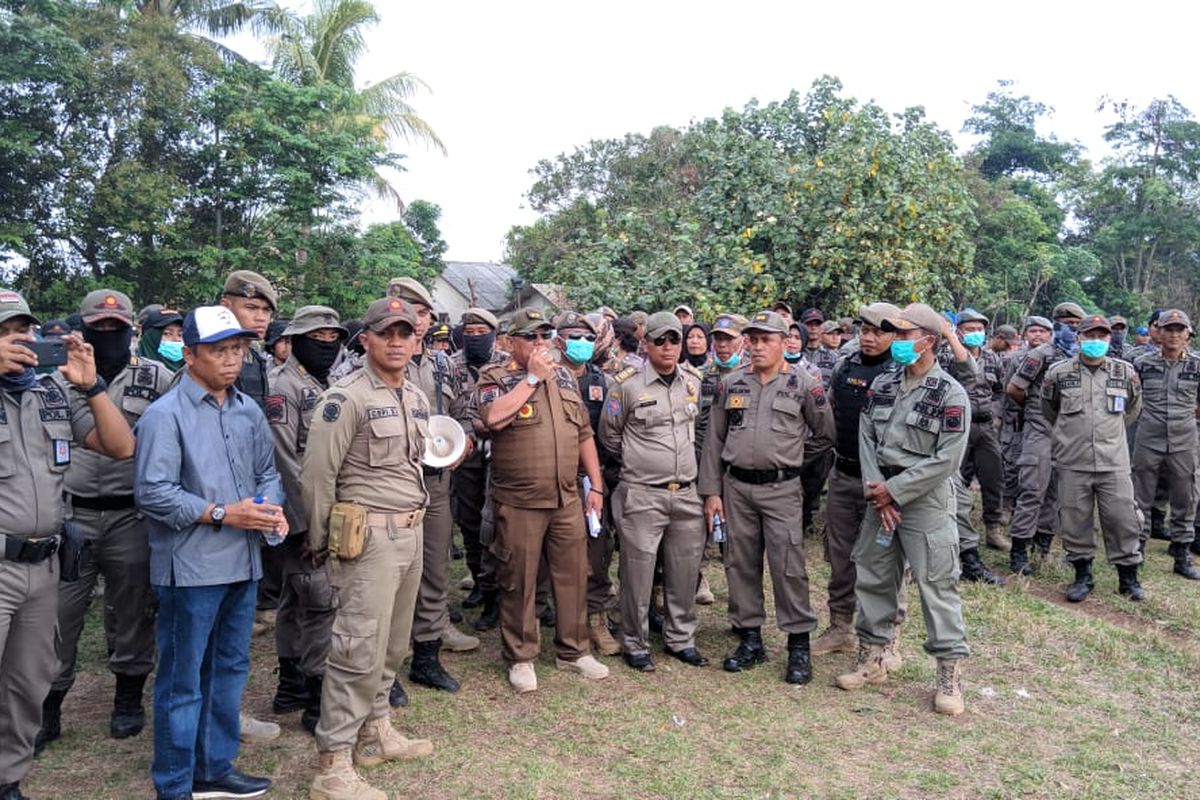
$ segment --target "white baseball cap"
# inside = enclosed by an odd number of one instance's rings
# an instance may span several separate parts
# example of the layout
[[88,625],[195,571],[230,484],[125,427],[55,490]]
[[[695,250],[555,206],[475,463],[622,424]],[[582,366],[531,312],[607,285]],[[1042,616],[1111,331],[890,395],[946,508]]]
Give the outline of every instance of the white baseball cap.
[[186,346],[193,347],[199,344],[212,344],[236,336],[251,338],[257,338],[257,334],[240,326],[236,318],[229,309],[223,306],[202,306],[194,309],[188,313],[183,322],[183,339]]

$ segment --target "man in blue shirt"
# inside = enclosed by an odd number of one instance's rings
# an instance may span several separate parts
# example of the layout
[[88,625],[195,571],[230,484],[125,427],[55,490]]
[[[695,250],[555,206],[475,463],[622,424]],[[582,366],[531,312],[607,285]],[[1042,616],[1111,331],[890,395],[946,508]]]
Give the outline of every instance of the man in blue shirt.
[[282,509],[283,487],[274,464],[272,436],[259,405],[235,387],[252,332],[240,327],[229,309],[213,306],[194,309],[184,321],[184,354],[188,370],[176,387],[147,410],[137,425],[138,444],[135,465],[135,500],[148,522],[151,556],[151,581],[158,595],[158,672],[154,692],[154,754],[152,776],[159,799],[198,796],[249,798],[265,795],[272,782],[243,774],[233,766],[239,743],[239,705],[249,668],[249,650],[258,581],[262,575],[260,537],[268,533],[286,535],[288,528]]

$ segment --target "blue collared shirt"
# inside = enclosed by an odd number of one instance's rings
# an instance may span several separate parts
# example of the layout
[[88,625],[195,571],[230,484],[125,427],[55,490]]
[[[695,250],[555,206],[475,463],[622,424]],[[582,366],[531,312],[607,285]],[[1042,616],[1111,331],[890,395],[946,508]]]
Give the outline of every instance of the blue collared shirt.
[[231,386],[224,404],[220,404],[186,374],[175,388],[151,405],[136,425],[135,502],[148,521],[151,556],[150,573],[152,585],[200,586],[215,585],[261,578],[261,533],[225,525],[220,527],[196,523],[211,503],[233,504],[247,497],[263,496],[269,504],[283,503],[282,481],[275,467],[273,438],[264,414],[251,398]]

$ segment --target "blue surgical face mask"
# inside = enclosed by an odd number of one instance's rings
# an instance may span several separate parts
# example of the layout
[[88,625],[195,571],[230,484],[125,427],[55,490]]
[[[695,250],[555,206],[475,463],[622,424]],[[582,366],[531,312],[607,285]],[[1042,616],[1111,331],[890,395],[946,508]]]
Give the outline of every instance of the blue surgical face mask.
[[1081,342],[1079,346],[1081,354],[1090,359],[1098,359],[1102,358],[1107,354],[1109,347],[1109,342],[1101,339],[1086,339]]
[[183,343],[178,341],[160,341],[158,348],[158,353],[169,360],[174,361],[179,361],[183,360]]
[[588,363],[594,354],[595,343],[584,339],[567,339],[564,353],[567,360],[576,365]]
[[962,334],[962,338],[964,345],[973,348],[980,348],[986,343],[986,333],[981,331]]
[[894,340],[890,346],[890,354],[893,361],[903,366],[907,366],[916,362],[920,357],[915,348],[916,341],[911,340]]
[[804,352],[796,352],[794,353],[785,351],[784,356],[786,361],[790,363],[796,363],[800,361],[804,358]]
[[741,362],[741,352],[739,351],[732,356],[726,361],[722,360],[714,354],[713,361],[720,369],[730,369],[735,367]]

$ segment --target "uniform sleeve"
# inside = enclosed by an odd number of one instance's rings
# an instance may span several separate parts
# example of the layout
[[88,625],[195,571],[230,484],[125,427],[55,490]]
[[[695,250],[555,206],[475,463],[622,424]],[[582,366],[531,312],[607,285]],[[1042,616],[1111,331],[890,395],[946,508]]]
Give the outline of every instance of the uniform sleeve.
[[950,392],[942,411],[942,421],[933,454],[911,466],[886,481],[889,493],[901,509],[908,503],[926,494],[949,479],[959,470],[967,445],[970,426],[970,407],[965,390],[960,386],[955,386],[955,391]]
[[1050,370],[1044,379],[1041,390],[1041,411],[1048,424],[1052,428],[1056,422],[1061,402],[1061,396],[1058,385],[1058,371]]
[[1043,357],[1039,351],[1035,350],[1027,353],[1017,366],[1010,380],[1010,384],[1023,391],[1027,391],[1036,380],[1042,369]]
[[256,403],[249,401],[253,411],[258,415],[260,422],[255,428],[254,447],[256,486],[255,497],[262,496],[267,503],[281,505],[285,504],[285,493],[280,474],[276,469],[274,441],[263,413]]
[[728,411],[724,408],[725,400],[725,380],[720,380],[717,384],[710,407],[708,424],[698,474],[698,491],[701,496],[722,495],[724,472],[722,458],[728,427]]
[[877,482],[884,480],[878,461],[878,438],[872,418],[873,403],[870,399],[877,390],[875,381],[869,390],[867,402],[860,413],[858,429],[858,451],[862,477],[864,481]]
[[321,397],[314,411],[301,471],[301,490],[303,505],[307,513],[309,546],[315,553],[324,550],[327,544],[329,515],[336,498],[337,477],[359,427],[361,414],[357,403],[347,398],[344,392],[339,389],[326,391]]
[[87,400],[81,391],[72,386],[65,392],[70,408],[70,418],[73,440],[78,446],[83,446],[86,438],[95,426],[94,416]]
[[624,402],[622,384],[614,384],[608,391],[600,418],[600,423],[597,439],[602,449],[616,458],[621,458],[623,433],[629,411],[628,404]]
[[491,408],[491,404],[505,392],[497,377],[491,370],[485,370],[480,373],[478,382],[472,395],[468,410],[468,417],[477,436],[483,437],[489,435],[486,421]]
[[1137,419],[1140,414],[1142,406],[1142,387],[1139,375],[1130,369],[1130,396],[1127,404],[1125,416],[1125,422],[1126,426],[1132,425]]
[[174,415],[162,406],[151,406],[138,422],[135,429],[134,495],[137,508],[144,515],[173,530],[182,530],[192,527],[208,508],[209,500],[184,490],[180,480],[183,458],[181,442],[182,435]]
[[835,433],[834,420],[824,387],[820,382],[808,387],[804,399],[803,412],[806,422],[812,433],[812,437],[805,445],[806,462],[825,453],[833,446]]
[[969,354],[965,361],[950,360],[949,373],[956,380],[970,393],[974,387],[985,385],[985,380],[982,368],[978,360]]
[[[301,425],[301,407],[293,393],[287,392],[268,396],[267,414],[274,441],[276,465],[281,478],[286,498],[285,509],[291,531],[295,533],[304,531],[307,527],[301,493],[299,440]],[[280,388],[277,383],[274,388]]]

